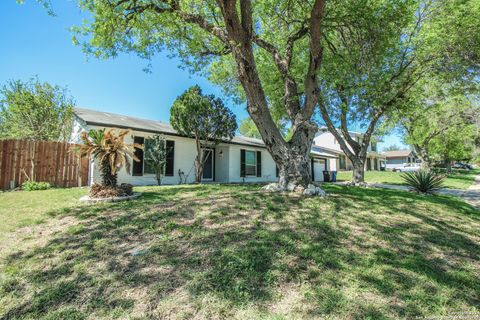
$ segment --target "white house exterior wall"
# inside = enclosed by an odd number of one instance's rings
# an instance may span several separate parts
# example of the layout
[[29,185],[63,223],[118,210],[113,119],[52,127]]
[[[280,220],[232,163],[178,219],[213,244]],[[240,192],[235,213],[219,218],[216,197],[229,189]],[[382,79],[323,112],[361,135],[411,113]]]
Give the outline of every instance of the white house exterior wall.
[[[187,183],[193,183],[195,178],[194,175],[193,163],[196,156],[196,149],[194,140],[182,137],[166,135],[163,136],[168,140],[175,141],[174,152],[174,165],[173,176],[166,176],[162,177],[162,184],[168,185],[177,184],[179,183],[179,178],[178,171],[179,169],[187,175]],[[129,183],[133,185],[153,185],[157,183],[154,174],[144,174],[141,176],[135,176],[128,174],[125,168],[122,168],[118,174],[118,179],[119,183]],[[133,137],[142,137],[146,138],[155,134],[145,132],[132,130],[125,138],[125,143],[133,143]],[[94,165],[95,169],[93,173],[93,182],[97,182],[101,180],[100,173],[97,165]],[[103,129],[103,127],[89,126],[90,129]]]
[[229,183],[229,161],[230,154],[229,150],[230,146],[221,144],[222,145],[217,146],[215,152],[215,182],[225,183]]
[[[251,146],[230,145],[229,160],[229,182],[233,183],[248,182],[270,182],[277,181],[276,172],[276,165],[268,151],[264,148],[259,148]],[[262,176],[260,177],[253,176],[241,177],[240,174],[240,151],[241,149],[257,151],[261,151]]]
[[337,171],[338,166],[337,161],[338,163],[338,159],[334,158],[332,158],[327,160],[327,170],[332,171]]
[[[276,176],[276,165],[268,151],[264,148],[253,146],[228,143],[221,143],[215,147],[214,167],[215,169],[215,178],[214,182],[225,183],[239,183],[274,182],[278,180]],[[194,183],[194,160],[196,156],[195,140],[191,138],[187,138],[168,134],[162,134],[166,139],[175,141],[174,154],[174,163],[173,176],[164,176],[161,183],[167,185],[179,184],[179,178],[178,171],[182,170],[187,177],[187,183]],[[240,177],[240,149],[258,151],[260,151],[262,156],[262,172],[261,177],[254,176]],[[154,174],[144,174],[141,176],[134,176],[127,173],[125,167],[118,172],[118,183],[129,183],[133,185],[155,185],[157,182]],[[76,118],[72,135],[71,142],[76,143],[81,143],[80,135],[82,131],[87,131],[93,129],[109,129],[112,127],[107,127],[91,125],[87,125],[82,119]],[[133,143],[133,136],[147,138],[156,134],[148,132],[135,130],[131,130],[129,134],[125,138],[125,143]],[[90,177],[90,183],[101,181],[101,177],[98,164],[92,162]],[[339,167],[338,158],[326,158],[327,170],[332,171],[336,171]],[[323,144],[329,139],[323,139],[321,145],[331,149],[339,149],[338,145],[333,145]]]
[[[324,132],[322,132],[317,135],[314,139],[314,144],[323,147],[343,152],[340,146],[340,145],[336,139],[333,135],[333,134],[328,131]],[[371,144],[366,151],[371,152]],[[353,151],[349,145],[346,145],[350,148],[349,149]],[[351,136],[355,139],[355,135]]]
[[[276,181],[276,165],[268,151],[264,148],[222,143],[215,147],[215,182],[226,183],[255,182],[265,182]],[[180,169],[187,177],[187,183],[193,183],[195,178],[194,167],[194,160],[196,156],[196,148],[194,139],[164,134],[163,136],[168,140],[175,141],[174,154],[174,176],[164,176],[162,179],[162,184],[168,185],[179,184],[178,170]],[[261,151],[262,155],[262,177],[240,177],[240,149]],[[127,173],[124,167],[118,173],[118,179],[119,183],[129,183],[133,185],[153,185],[157,183],[154,174],[144,174],[141,176],[134,176]],[[83,124],[81,121],[75,121],[74,127],[76,128],[71,140],[75,143],[80,143],[80,132],[95,129],[111,129],[108,128]],[[133,143],[133,137],[142,137],[146,138],[154,135],[153,133],[131,130],[129,134],[125,138],[125,143]],[[91,173],[90,183],[101,181],[99,166],[93,163]]]
[[329,132],[325,132],[318,134],[314,139],[314,144],[323,147],[339,151],[342,151],[340,146],[337,141],[337,143],[335,143],[335,139],[333,135]]

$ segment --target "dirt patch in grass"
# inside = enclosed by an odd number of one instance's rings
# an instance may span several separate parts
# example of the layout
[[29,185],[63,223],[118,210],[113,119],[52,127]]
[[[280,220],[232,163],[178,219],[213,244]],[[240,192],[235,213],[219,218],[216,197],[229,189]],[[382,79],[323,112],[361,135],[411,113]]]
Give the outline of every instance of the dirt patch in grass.
[[65,232],[70,227],[78,223],[77,219],[71,216],[64,216],[62,217],[49,219],[47,222],[30,226],[22,227],[13,232],[7,233],[0,243],[0,262],[2,257],[8,256],[9,254],[27,250],[37,247],[45,246],[50,240],[52,236],[61,232]]

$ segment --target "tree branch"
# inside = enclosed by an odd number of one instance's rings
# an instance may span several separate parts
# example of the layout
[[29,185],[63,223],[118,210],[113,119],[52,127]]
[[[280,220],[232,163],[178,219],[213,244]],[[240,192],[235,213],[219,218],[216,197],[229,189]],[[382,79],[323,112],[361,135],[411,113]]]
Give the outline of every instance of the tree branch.
[[322,24],[325,8],[325,0],[316,0],[312,8],[309,25],[310,45],[310,57],[308,70],[304,80],[305,86],[305,99],[304,106],[302,110],[302,119],[309,119],[313,113],[315,105],[317,104],[317,93],[318,89],[317,82],[317,72],[320,67],[323,54],[323,49],[321,45],[322,29]]
[[225,30],[208,22],[205,18],[198,14],[190,13],[181,10],[178,0],[160,0],[155,3],[149,3],[141,5],[137,5],[137,1],[125,0],[121,0],[114,4],[113,7],[121,7],[125,4],[130,3],[132,4],[124,8],[127,12],[125,16],[127,22],[133,19],[136,14],[141,14],[148,10],[161,14],[166,13],[175,13],[179,18],[185,22],[195,24],[204,30],[218,38],[225,44],[230,45],[227,35]]
[[347,142],[352,148],[355,152],[355,153],[361,149],[360,144],[352,138],[348,130],[347,123],[348,101],[348,100],[344,92],[344,87],[340,85],[337,88],[337,92],[339,96],[342,103],[341,104],[340,122],[341,126],[341,130],[344,137]]
[[328,111],[324,101],[319,96],[317,97],[320,110],[322,117],[324,120],[328,129],[334,136],[339,143],[343,151],[347,156],[349,159],[353,159],[355,155],[354,154],[349,148],[342,136],[335,127],[332,122],[328,113]]

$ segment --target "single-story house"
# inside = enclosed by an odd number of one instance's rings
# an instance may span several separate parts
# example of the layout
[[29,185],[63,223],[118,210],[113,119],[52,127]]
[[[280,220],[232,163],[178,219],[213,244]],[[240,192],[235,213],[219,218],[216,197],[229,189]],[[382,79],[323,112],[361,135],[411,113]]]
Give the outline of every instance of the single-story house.
[[413,164],[418,162],[419,160],[413,150],[396,150],[394,151],[386,151],[382,153],[385,156],[386,160],[386,167],[390,169],[396,167],[406,164]]
[[[82,131],[88,131],[92,129],[106,129],[115,128],[131,130],[126,142],[144,144],[149,137],[159,134],[165,137],[170,151],[167,160],[165,174],[162,180],[162,184],[179,184],[181,174],[188,184],[194,182],[194,160],[196,156],[195,140],[191,137],[180,135],[167,123],[82,108],[75,108],[72,142],[79,143]],[[273,182],[278,180],[278,171],[276,165],[262,140],[240,136],[236,136],[230,141],[224,141],[212,148],[205,148],[205,152],[209,152],[205,167],[202,182],[234,183],[251,182]],[[143,150],[136,149],[141,162],[133,162],[131,173],[129,175],[124,168],[118,173],[118,183],[129,183],[135,185],[156,185],[155,174],[143,160]],[[318,146],[313,146],[311,154],[312,176],[314,181],[323,181],[323,170],[337,170],[338,154]],[[100,181],[100,173],[97,161],[91,161],[89,184]],[[148,143],[144,146],[148,148]]]

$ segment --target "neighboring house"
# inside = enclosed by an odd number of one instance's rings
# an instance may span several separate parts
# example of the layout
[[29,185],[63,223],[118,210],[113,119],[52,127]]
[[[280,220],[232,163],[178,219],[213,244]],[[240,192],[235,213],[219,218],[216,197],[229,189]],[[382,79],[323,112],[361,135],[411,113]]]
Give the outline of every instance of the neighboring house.
[[[324,127],[319,130],[314,139],[314,145],[320,146],[324,149],[336,154],[338,157],[336,168],[339,170],[353,170],[353,166],[352,163],[342,150],[339,143],[332,133],[327,130],[328,129]],[[365,165],[365,170],[380,170],[385,167],[386,159],[384,155],[378,153],[377,146],[376,142],[371,142],[368,148],[367,153],[367,157]],[[349,131],[352,138],[358,141],[361,139],[361,133]]]
[[[195,139],[180,135],[168,124],[156,121],[85,109],[76,108],[72,142],[79,143],[81,132],[93,129],[113,128],[128,129],[132,131],[126,138],[127,143],[137,143],[144,144],[146,139],[155,134],[160,134],[164,136],[171,151],[167,157],[165,175],[162,180],[162,184],[176,184],[180,182],[179,172],[183,172],[187,179],[187,183],[194,183],[194,160],[196,156]],[[213,148],[206,148],[205,152],[209,153],[203,173],[203,182],[235,183],[244,182],[273,182],[278,180],[278,171],[275,163],[266,148],[262,140],[240,136],[236,136],[230,141],[222,142]],[[124,168],[118,173],[118,183],[130,183],[134,185],[149,185],[156,184],[155,176],[152,170],[143,162],[143,151],[138,149],[136,153],[141,160],[140,162],[133,162],[130,175]],[[319,146],[312,146],[311,158],[313,181],[323,181],[323,170],[337,170],[338,153]],[[98,163],[92,161],[90,173],[90,183],[100,181],[100,173]]]
[[397,150],[393,151],[386,151],[382,153],[386,158],[386,167],[389,169],[395,168],[399,166],[401,166],[405,164],[413,164],[418,162],[419,160],[415,154],[414,151],[410,150]]

